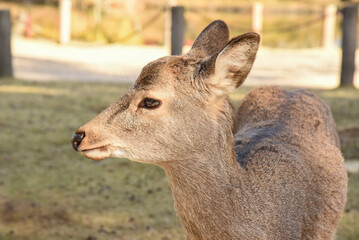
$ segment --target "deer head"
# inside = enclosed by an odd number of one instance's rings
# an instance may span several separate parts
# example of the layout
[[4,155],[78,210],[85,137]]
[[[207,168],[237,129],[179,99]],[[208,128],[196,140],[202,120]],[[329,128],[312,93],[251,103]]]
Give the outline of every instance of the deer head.
[[236,37],[229,41],[229,33],[227,25],[222,21],[218,20],[206,27],[196,40],[191,50],[185,55],[164,57],[149,63],[143,69],[133,87],[101,113],[88,123],[78,129],[72,140],[73,148],[87,157],[96,160],[101,160],[108,157],[126,158],[135,161],[157,164],[170,161],[176,161],[188,159],[200,154],[207,154],[213,152],[213,147],[210,143],[221,143],[232,137],[231,127],[232,123],[231,110],[228,100],[228,94],[243,83],[253,64],[260,40],[259,34],[249,33]]

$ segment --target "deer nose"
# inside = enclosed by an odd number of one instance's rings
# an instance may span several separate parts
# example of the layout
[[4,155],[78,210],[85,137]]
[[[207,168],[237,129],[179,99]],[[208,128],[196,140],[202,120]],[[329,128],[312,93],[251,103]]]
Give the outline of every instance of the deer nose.
[[75,133],[72,137],[72,146],[76,152],[77,150],[78,152],[78,147],[80,146],[81,142],[85,136],[85,133],[83,132],[77,132],[79,133]]

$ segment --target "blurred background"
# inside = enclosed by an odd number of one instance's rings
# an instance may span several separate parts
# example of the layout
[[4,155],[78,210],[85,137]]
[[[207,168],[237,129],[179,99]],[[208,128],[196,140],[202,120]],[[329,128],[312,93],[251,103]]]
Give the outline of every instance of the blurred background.
[[[16,78],[32,80],[69,80],[133,82],[142,67],[150,61],[164,55],[187,51],[203,28],[216,19],[222,19],[229,25],[232,37],[252,30],[262,35],[262,47],[259,52],[254,70],[246,84],[250,85],[267,84],[277,84],[291,86],[307,86],[325,88],[333,88],[339,85],[341,66],[341,54],[343,9],[353,4],[353,2],[328,0],[313,1],[268,0],[260,2],[232,0],[223,1],[127,0],[20,0],[16,1],[0,1],[0,8],[11,10],[12,35],[13,73]],[[356,73],[353,80],[347,80],[352,84],[359,86]],[[171,39],[173,39],[177,49],[173,52]],[[349,25],[348,32],[353,33],[353,28]],[[350,53],[356,51],[349,48]],[[175,11],[174,20],[172,12]]]
[[[316,1],[314,5],[312,1],[277,1],[265,0],[260,2],[228,0],[224,1],[209,1],[201,0],[197,1],[139,0],[72,0],[71,15],[71,40],[101,43],[113,43],[159,45],[165,45],[166,8],[172,5],[185,6],[185,18],[186,22],[185,41],[186,45],[191,45],[195,38],[205,25],[216,19],[223,19],[230,25],[233,36],[252,30],[251,26],[252,10],[253,4],[261,4],[265,15],[263,26],[263,45],[268,47],[305,48],[322,47],[323,11],[331,2],[335,5],[336,1],[326,0]],[[12,13],[13,30],[15,35],[31,38],[42,38],[58,42],[59,36],[60,14],[58,0],[16,0],[14,1],[2,1],[1,7],[10,9]],[[340,46],[340,19],[335,24],[335,45]],[[337,10],[338,6],[333,5]]]
[[236,107],[241,100],[252,88],[262,85],[280,85],[290,89],[298,87],[310,88],[324,99],[330,106],[336,121],[349,176],[348,202],[337,233],[337,240],[359,240],[359,98],[356,50],[358,42],[358,7],[356,1],[324,0],[263,0],[259,1],[227,0],[20,0],[0,1],[0,239],[90,239],[186,239],[174,211],[170,188],[164,173],[159,167],[136,163],[121,159],[109,159],[99,162],[93,162],[74,152],[71,147],[70,138],[77,128],[86,123],[119,97],[133,84],[141,70],[148,62],[169,54],[177,55],[188,51],[199,33],[212,21],[222,18],[228,25],[232,37],[251,31],[261,33],[262,40],[255,64],[244,85],[230,96]]

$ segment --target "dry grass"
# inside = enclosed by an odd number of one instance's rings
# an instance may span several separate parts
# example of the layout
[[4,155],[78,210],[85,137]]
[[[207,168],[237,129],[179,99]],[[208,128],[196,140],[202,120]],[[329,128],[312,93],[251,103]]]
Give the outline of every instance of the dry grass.
[[[126,85],[98,83],[44,83],[26,82],[10,79],[0,79],[0,213],[0,239],[12,240],[23,239],[35,240],[40,239],[85,239],[89,240],[124,239],[145,239],[176,240],[185,239],[179,223],[175,216],[170,189],[164,172],[156,166],[141,164],[119,159],[108,159],[98,163],[87,159],[72,150],[70,142],[71,135],[79,126],[88,121],[121,95],[130,86]],[[339,128],[345,138],[343,149],[345,155],[358,158],[358,150],[349,146],[359,143],[356,133],[352,136],[352,129],[359,128],[359,97],[358,90],[348,89],[340,89],[332,91],[317,91],[331,106]],[[347,210],[340,225],[338,236],[339,240],[359,239],[359,174],[350,174]],[[241,88],[231,96],[237,103],[250,89]]]

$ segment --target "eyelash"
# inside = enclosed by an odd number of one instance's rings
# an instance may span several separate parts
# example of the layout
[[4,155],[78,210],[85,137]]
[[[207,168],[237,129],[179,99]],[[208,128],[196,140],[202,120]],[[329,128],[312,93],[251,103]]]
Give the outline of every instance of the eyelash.
[[161,101],[155,99],[149,98],[144,98],[140,104],[139,107],[147,109],[154,109],[158,108],[161,104]]

